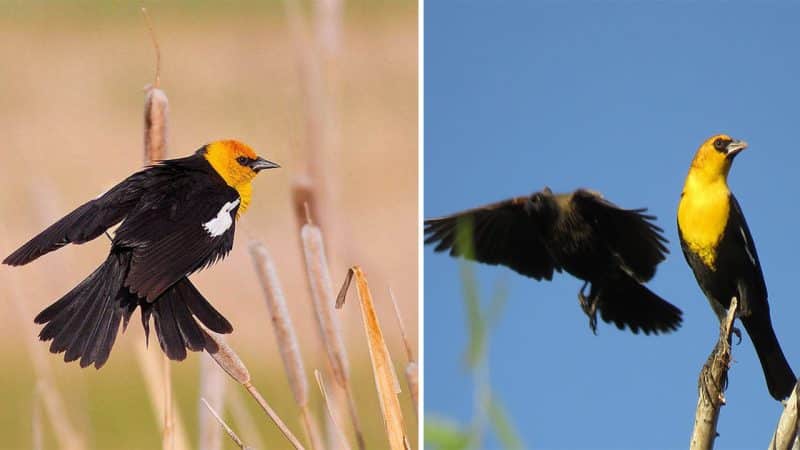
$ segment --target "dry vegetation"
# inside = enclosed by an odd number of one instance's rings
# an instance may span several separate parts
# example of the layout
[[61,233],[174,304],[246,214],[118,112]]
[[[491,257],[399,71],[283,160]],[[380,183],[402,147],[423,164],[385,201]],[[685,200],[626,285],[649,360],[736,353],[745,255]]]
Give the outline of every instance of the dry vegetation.
[[[32,315],[86,275],[107,250],[107,240],[65,249],[19,271],[0,269],[2,303],[0,351],[8,368],[0,377],[4,442],[12,448],[287,448],[380,448],[416,442],[416,417],[408,383],[386,390],[390,355],[407,354],[409,379],[415,384],[417,261],[416,10],[412,4],[377,7],[356,2],[344,13],[338,1],[319,1],[314,8],[288,0],[273,7],[191,10],[150,7],[163,56],[160,79],[145,90],[145,142],[151,155],[179,156],[217,138],[238,137],[284,167],[257,179],[253,206],[239,227],[236,247],[226,261],[194,277],[199,288],[235,324],[235,333],[220,343],[215,359],[244,390],[235,387],[205,355],[194,353],[183,364],[165,363],[156,344],[145,350],[141,330],[134,326],[118,339],[108,365],[98,372],[63,364],[35,339]],[[137,8],[109,11],[91,2],[72,9],[23,7],[9,14],[0,33],[18,63],[0,69],[2,109],[4,194],[0,199],[0,253],[5,254],[38,229],[130,173],[142,161],[142,86],[153,77],[153,52]],[[368,295],[371,314],[360,317],[354,307],[333,311],[333,286],[353,263],[367,268],[373,286],[392,286],[400,299],[401,334],[388,293],[375,299],[359,288],[362,308]],[[308,378],[314,373],[323,391],[309,389]]]

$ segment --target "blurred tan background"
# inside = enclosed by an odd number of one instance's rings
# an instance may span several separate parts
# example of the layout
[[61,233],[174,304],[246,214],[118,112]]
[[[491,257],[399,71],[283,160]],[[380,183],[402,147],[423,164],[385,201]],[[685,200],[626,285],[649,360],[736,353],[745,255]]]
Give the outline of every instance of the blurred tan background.
[[[192,277],[197,287],[236,327],[228,341],[246,361],[256,384],[298,435],[302,436],[263,299],[246,246],[249,236],[265,241],[275,260],[301,344],[318,419],[323,417],[311,371],[326,365],[313,319],[290,190],[293,181],[303,170],[309,144],[307,81],[301,76],[303,47],[288,24],[283,2],[72,2],[0,2],[0,180],[0,256],[4,256],[62,215],[126,177],[142,165],[143,87],[154,80],[154,52],[139,7],[147,5],[162,52],[161,86],[170,100],[168,158],[186,155],[212,139],[239,138],[284,168],[264,173],[255,180],[253,204],[239,225],[234,249],[225,261]],[[333,253],[332,279],[337,290],[349,265],[360,264],[369,278],[383,328],[401,377],[406,361],[386,290],[391,285],[416,350],[417,322],[417,8],[414,0],[392,1],[344,0],[339,47],[321,67],[323,95],[328,100],[326,151],[314,163],[325,176],[326,213],[336,218],[335,235],[325,235]],[[0,267],[0,437],[0,448],[32,448],[35,423],[35,374],[31,358],[43,357],[65,401],[66,413],[91,448],[158,448],[161,444],[161,418],[155,415],[133,350],[145,344],[137,310],[126,333],[119,336],[107,365],[99,371],[62,363],[62,355],[48,354],[46,344],[37,341],[33,316],[83,279],[105,258],[109,245],[104,237],[83,246],[70,246],[21,268]],[[355,383],[370,387],[357,397],[369,448],[384,448],[386,443],[358,307],[352,292],[341,314]],[[185,362],[172,365],[176,402],[193,446],[197,440],[199,354],[191,353]],[[249,431],[241,424],[242,437],[270,449],[288,446],[234,383],[228,383],[228,396],[240,397],[258,427]],[[316,28],[314,5],[301,2],[305,35],[312,45]],[[407,392],[400,395],[410,439],[416,443],[416,421]],[[44,448],[56,448],[53,430],[42,413]],[[149,350],[158,350],[154,335]]]

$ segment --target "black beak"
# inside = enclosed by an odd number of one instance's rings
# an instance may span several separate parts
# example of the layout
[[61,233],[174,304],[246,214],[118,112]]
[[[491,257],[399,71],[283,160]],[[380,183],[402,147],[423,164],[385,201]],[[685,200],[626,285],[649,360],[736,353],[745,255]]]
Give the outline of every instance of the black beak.
[[272,162],[260,157],[252,161],[249,166],[253,171],[258,172],[265,169],[280,168],[280,166],[276,163]]
[[737,154],[743,150],[747,148],[748,144],[744,141],[740,140],[733,140],[726,146],[726,156],[731,159]]

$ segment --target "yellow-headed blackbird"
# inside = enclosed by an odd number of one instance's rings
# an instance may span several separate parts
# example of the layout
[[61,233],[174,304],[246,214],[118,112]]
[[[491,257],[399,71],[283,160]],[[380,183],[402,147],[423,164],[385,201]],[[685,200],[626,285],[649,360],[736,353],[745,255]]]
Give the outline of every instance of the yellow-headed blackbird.
[[[682,320],[682,312],[641,284],[654,276],[657,265],[665,259],[667,240],[660,234],[663,230],[654,224],[655,217],[644,214],[645,209],[623,210],[593,191],[581,189],[565,194],[553,194],[548,187],[540,192],[425,221],[425,244],[435,243],[437,252],[449,250],[451,256],[462,256],[493,265],[501,264],[536,280],[551,279],[554,271],[565,271],[585,281],[578,295],[581,306],[589,318],[592,331],[596,331],[596,311],[600,311],[602,319],[622,329],[627,325],[636,334],[640,329],[646,334],[672,331],[678,328]],[[471,256],[458,243],[457,228],[461,222],[470,223],[472,234]],[[592,284],[587,298],[584,292],[588,284]]]
[[748,146],[745,142],[721,134],[710,138],[701,145],[693,160],[686,179],[678,208],[677,222],[683,252],[700,286],[720,320],[724,318],[734,296],[739,301],[739,317],[752,340],[763,369],[770,395],[779,400],[787,397],[796,381],[795,375],[784,357],[771,323],[767,290],[753,239],[737,200],[728,188],[727,177],[734,157]]
[[228,254],[233,245],[235,221],[249,206],[252,189],[251,182],[259,171],[279,166],[260,157],[249,147],[237,141],[227,140],[207,144],[188,157],[159,162],[132,175],[97,198],[82,205],[43,231],[5,259],[3,263],[14,266],[26,264],[43,255],[70,243],[81,244],[96,238],[118,223],[122,222],[112,240],[110,253],[106,261],[83,281],[36,317],[35,322],[44,326],[39,336],[42,341],[52,340],[49,351],[56,353],[65,352],[64,361],[80,360],[81,368],[93,364],[99,369],[107,360],[122,321],[123,331],[137,306],[141,307],[142,322],[147,336],[152,315],[161,348],[170,359],[179,360],[186,358],[186,349],[197,351],[206,348],[204,335],[195,318],[217,333],[230,333],[233,327],[198,291],[187,278],[189,274],[207,267]]

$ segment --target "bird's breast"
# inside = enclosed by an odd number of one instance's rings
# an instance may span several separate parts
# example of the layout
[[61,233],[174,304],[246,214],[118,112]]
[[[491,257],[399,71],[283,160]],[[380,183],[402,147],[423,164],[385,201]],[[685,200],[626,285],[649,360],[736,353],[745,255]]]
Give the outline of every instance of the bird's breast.
[[241,203],[237,212],[237,219],[246,211],[251,201],[252,193],[252,184],[248,183],[237,185],[235,188],[239,194],[240,199]]
[[678,209],[678,225],[681,233],[681,237],[688,249],[699,257],[705,265],[713,270],[716,266],[717,248],[722,238],[728,221],[730,210],[730,193],[725,183],[716,183],[697,186],[688,179]]

